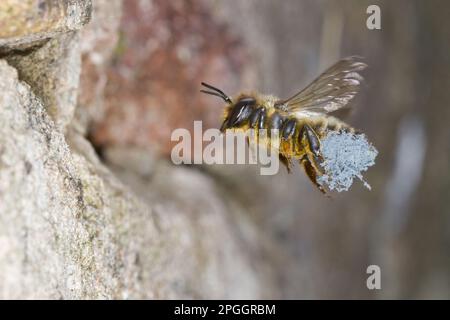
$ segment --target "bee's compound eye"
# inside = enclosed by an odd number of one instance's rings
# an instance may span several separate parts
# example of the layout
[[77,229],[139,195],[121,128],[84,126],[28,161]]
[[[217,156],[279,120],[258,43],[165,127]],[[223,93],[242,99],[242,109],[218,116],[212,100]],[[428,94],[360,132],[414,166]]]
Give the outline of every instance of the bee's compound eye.
[[248,119],[252,113],[255,103],[256,105],[256,100],[252,98],[242,98],[236,103],[231,112],[231,114],[228,122],[229,126],[237,126],[248,120]]

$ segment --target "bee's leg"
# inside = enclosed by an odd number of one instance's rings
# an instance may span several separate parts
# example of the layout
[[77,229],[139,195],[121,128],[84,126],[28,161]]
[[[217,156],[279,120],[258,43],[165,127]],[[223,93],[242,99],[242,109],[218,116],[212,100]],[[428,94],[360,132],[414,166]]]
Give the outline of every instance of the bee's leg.
[[320,156],[320,141],[315,131],[307,124],[306,123],[303,127],[303,134],[306,139],[307,140],[310,152],[315,156]]
[[291,160],[286,157],[280,153],[279,155],[279,159],[282,164],[286,166],[287,171],[289,174],[292,173],[291,167],[292,169],[292,164]]
[[303,157],[300,161],[300,162],[303,167],[305,171],[305,172],[314,185],[324,194],[326,194],[326,192],[322,185],[320,185],[317,181],[317,172],[316,170],[309,160],[308,157]]
[[320,164],[323,160],[322,156],[320,152],[320,141],[315,131],[307,124],[305,124],[302,129],[302,133],[303,139],[306,143],[308,147],[307,150],[307,156],[309,160],[309,164],[314,168],[316,172],[323,173],[323,171]]

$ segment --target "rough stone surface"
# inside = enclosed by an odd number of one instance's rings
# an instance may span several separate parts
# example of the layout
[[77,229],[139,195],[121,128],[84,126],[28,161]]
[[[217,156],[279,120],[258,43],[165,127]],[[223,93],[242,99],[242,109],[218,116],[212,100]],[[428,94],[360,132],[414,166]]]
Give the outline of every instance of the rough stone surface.
[[76,110],[76,118],[74,124],[80,132],[86,132],[90,123],[101,121],[104,116],[105,107],[104,98],[104,91],[108,81],[107,72],[111,64],[118,41],[120,32],[119,29],[122,13],[122,0],[98,0],[93,3],[92,14],[92,22],[81,31],[81,41],[82,67],[80,79],[80,86],[78,96],[78,107]]
[[[153,182],[143,186],[144,192],[152,195],[145,204],[132,195],[99,163],[89,143],[75,132],[68,132],[69,147],[64,136],[54,124],[40,101],[31,91],[28,85],[18,80],[17,71],[4,61],[0,61],[0,209],[0,298],[238,298],[262,298],[271,286],[262,279],[267,279],[263,266],[246,253],[248,248],[258,247],[259,240],[250,223],[242,219],[238,222],[224,214],[233,202],[226,204],[222,201],[209,178],[181,168],[176,170],[159,168]],[[239,241],[240,228],[245,229],[245,238]]]
[[80,38],[76,31],[80,29],[90,21],[92,8],[92,0],[19,0],[5,0],[0,3],[0,57],[5,59],[18,70],[20,78],[30,84],[34,92],[43,102],[46,109],[58,127],[63,128],[71,121],[74,113],[77,99],[81,64]]
[[2,0],[0,3],[0,47],[8,46],[8,49],[24,48],[44,39],[50,38],[62,32],[78,30],[84,26],[89,21],[91,12],[92,0]]
[[[96,112],[101,108],[106,70],[116,44],[122,1],[93,1],[94,22],[81,34],[75,31],[88,21],[91,11],[91,1],[8,1],[0,3],[0,59],[0,115],[0,298],[61,298],[65,299],[106,298],[248,298],[273,297],[276,291],[270,280],[272,271],[246,252],[262,252],[261,240],[250,222],[245,220],[244,209],[233,200],[223,200],[211,179],[200,173],[181,168],[174,170],[139,152],[116,150],[116,157],[131,165],[132,171],[116,168],[116,172],[131,183],[144,201],[131,194],[101,163],[89,142],[82,136],[90,119],[98,119]],[[231,205],[237,214],[236,220],[226,215]],[[84,70],[80,91],[79,86],[82,53]],[[80,106],[75,120],[74,115],[77,102]],[[21,24],[25,18],[30,23]],[[151,181],[141,178],[151,176]]]
[[35,94],[41,98],[48,112],[55,122],[58,127],[63,128],[72,120],[77,101],[80,71],[81,65],[80,42],[79,35],[73,32],[69,32],[57,36],[47,41],[41,46],[28,52],[20,54],[7,54],[4,58],[19,71],[19,78],[31,85]]

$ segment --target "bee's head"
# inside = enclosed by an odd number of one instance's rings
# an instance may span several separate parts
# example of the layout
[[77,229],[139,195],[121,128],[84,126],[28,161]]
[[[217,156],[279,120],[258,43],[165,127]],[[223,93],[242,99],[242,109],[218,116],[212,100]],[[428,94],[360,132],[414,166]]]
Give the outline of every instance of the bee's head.
[[230,105],[233,103],[231,98],[227,95],[221,90],[217,88],[203,82],[201,84],[205,87],[211,90],[203,90],[205,89],[199,90],[202,92],[206,94],[213,95],[222,98],[226,103]]
[[214,91],[201,90],[201,92],[212,95],[217,96],[223,99],[228,105],[224,111],[224,120],[220,130],[223,132],[228,128],[235,127],[247,122],[254,109],[256,102],[255,98],[246,96],[242,96],[238,98],[235,102],[221,90],[210,85],[202,82],[202,85],[209,89]]

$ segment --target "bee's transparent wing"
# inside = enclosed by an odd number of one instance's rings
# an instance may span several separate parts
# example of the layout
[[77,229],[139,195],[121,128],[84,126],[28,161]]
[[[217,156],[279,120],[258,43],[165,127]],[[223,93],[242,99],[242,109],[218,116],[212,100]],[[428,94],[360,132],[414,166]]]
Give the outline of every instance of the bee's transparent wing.
[[304,89],[289,99],[277,102],[276,105],[284,109],[289,113],[296,114],[300,112],[308,112],[327,113],[335,111],[345,106],[358,92],[363,78],[358,72],[366,68],[366,64],[360,61],[359,57],[349,57],[339,61],[324,72],[309,85]]

